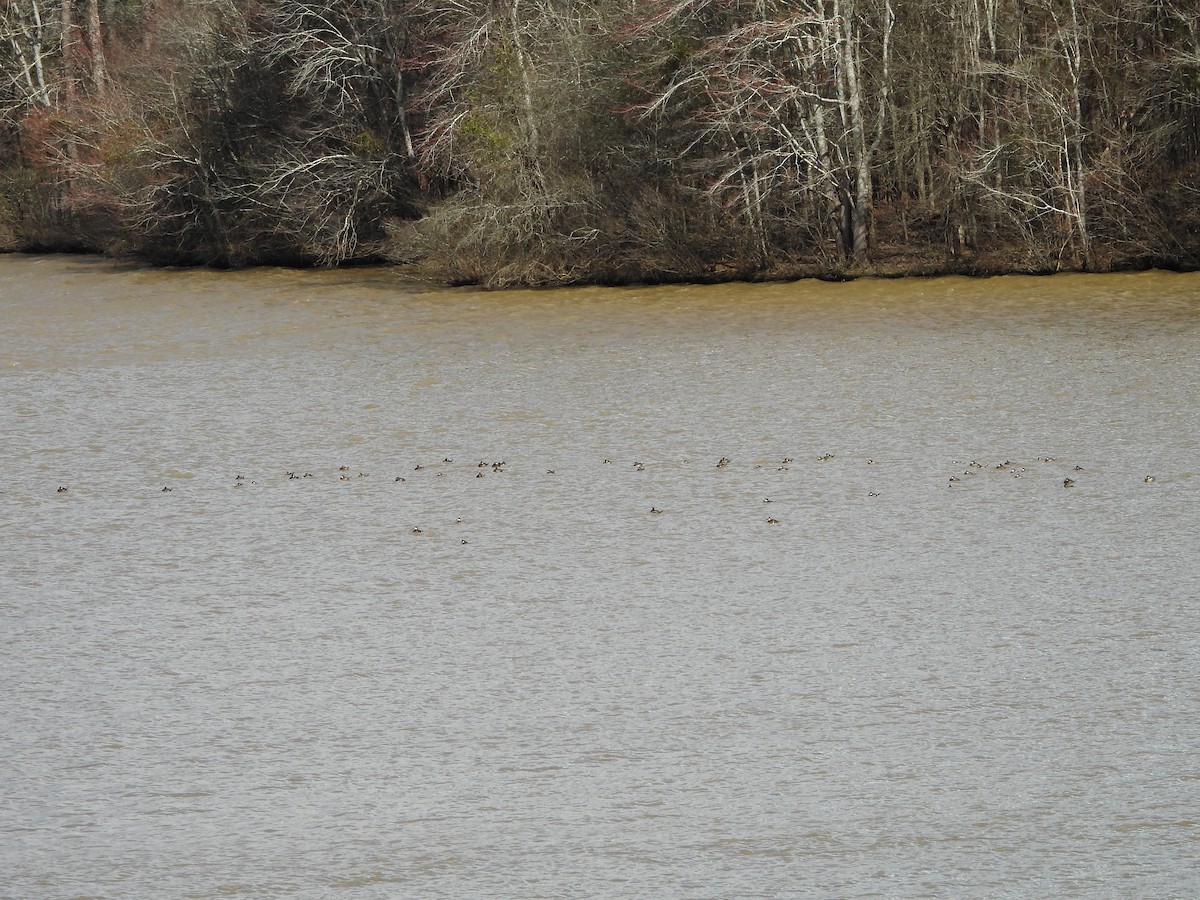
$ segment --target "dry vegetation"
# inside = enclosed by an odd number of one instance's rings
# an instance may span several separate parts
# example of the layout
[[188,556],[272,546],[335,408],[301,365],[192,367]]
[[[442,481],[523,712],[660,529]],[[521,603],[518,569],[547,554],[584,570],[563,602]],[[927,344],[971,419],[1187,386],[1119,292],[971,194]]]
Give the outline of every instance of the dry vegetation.
[[1191,0],[326,0],[0,0],[0,247],[88,249],[189,265],[333,264],[372,258],[417,265],[434,278],[493,285],[960,272],[1042,271],[1200,265],[1200,20]]

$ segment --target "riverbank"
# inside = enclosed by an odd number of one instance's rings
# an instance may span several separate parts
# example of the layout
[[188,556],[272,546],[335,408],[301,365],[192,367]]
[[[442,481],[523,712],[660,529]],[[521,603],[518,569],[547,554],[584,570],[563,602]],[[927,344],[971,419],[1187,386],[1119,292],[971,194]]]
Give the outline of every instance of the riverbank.
[[538,269],[528,279],[512,278],[497,283],[485,277],[464,277],[447,270],[443,262],[435,260],[394,262],[382,254],[343,262],[333,266],[298,261],[293,257],[282,259],[265,258],[241,265],[205,265],[201,263],[154,260],[132,254],[111,252],[74,241],[60,245],[23,246],[11,229],[0,228],[0,254],[27,255],[92,255],[162,268],[205,268],[230,270],[280,266],[285,268],[348,269],[363,266],[385,266],[422,281],[456,287],[476,286],[488,289],[543,288],[596,285],[609,286],[672,284],[768,283],[799,280],[850,281],[867,278],[895,279],[961,276],[986,278],[1010,275],[1042,276],[1075,272],[1098,274],[1154,270],[1182,273],[1200,270],[1197,260],[1167,259],[1145,255],[1108,255],[1101,266],[1081,267],[1047,253],[1033,253],[1016,245],[952,253],[940,248],[918,245],[891,245],[878,247],[869,261],[856,264],[830,265],[811,260],[780,260],[758,267],[721,262],[680,272],[642,271],[633,266],[607,267],[591,272],[585,263],[571,270]]
[[234,3],[108,4],[61,4],[53,22],[22,19],[22,3],[0,16],[10,26],[0,62],[25,75],[0,90],[0,211],[18,248],[89,250],[172,265],[333,265],[377,260],[418,266],[431,281],[499,287],[575,284],[1113,270],[1200,267],[1200,87],[1194,17],[1180,5],[1137,4],[1115,16],[1108,0],[1088,0],[981,20],[978,4],[966,3],[926,17],[874,0],[834,16],[825,6],[797,19],[788,4],[759,4],[750,28],[742,5],[571,0],[552,13],[535,4],[335,4],[321,14],[309,3]]

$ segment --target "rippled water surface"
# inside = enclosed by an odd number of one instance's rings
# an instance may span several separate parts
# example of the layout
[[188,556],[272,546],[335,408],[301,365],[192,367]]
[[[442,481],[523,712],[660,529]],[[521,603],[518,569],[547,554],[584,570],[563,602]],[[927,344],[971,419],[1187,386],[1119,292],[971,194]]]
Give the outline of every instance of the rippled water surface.
[[1196,896],[1200,887],[1200,276],[1159,274],[483,293],[424,288],[387,271],[148,272],[86,258],[0,258],[0,897],[357,897]]

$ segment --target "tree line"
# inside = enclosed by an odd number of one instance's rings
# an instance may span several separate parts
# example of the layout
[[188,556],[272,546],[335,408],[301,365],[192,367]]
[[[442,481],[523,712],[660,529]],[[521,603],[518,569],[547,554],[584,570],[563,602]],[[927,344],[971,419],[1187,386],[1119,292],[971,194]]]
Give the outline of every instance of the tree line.
[[1200,264],[1200,20],[1194,0],[188,0],[0,0],[0,242],[27,249],[88,249],[175,264],[335,264],[376,259],[415,266],[435,278],[492,285],[916,273],[1087,270]]

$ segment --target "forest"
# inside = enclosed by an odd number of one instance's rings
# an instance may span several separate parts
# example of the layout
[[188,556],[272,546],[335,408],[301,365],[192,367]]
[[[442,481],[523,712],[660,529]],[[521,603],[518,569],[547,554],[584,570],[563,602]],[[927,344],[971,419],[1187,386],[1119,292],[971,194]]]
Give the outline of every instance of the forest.
[[1200,19],[1193,0],[160,0],[0,0],[0,247],[11,250],[81,250],[175,265],[329,265],[386,261],[439,281],[493,286],[922,274],[1081,271],[1200,267]]

